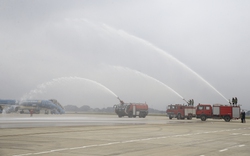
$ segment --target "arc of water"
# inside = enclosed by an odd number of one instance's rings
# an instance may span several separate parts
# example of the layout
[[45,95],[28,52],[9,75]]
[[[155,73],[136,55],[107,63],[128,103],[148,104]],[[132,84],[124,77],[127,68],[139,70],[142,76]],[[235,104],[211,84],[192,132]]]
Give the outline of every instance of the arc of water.
[[152,77],[146,74],[133,69],[131,69],[127,67],[115,66],[111,66],[114,68],[118,69],[122,69],[132,71],[138,74],[150,79],[155,81],[163,85],[174,93],[178,96],[183,100],[185,101],[185,99],[178,93],[173,89],[164,83],[155,78]]
[[105,86],[100,83],[96,82],[96,81],[84,78],[78,77],[73,77],[77,79],[82,79],[93,83],[98,85],[103,88],[107,90],[113,95],[117,98],[119,97],[115,94],[115,93]]
[[103,24],[103,25],[105,29],[115,33],[122,36],[123,37],[128,37],[138,41],[145,45],[146,45],[155,50],[160,54],[165,56],[169,58],[170,58],[178,63],[192,73],[204,82],[209,86],[223,98],[228,102],[228,99],[224,96],[214,87],[207,81],[201,76],[193,70],[183,63],[174,57],[163,50],[157,47],[151,43],[143,39],[136,36],[132,35],[127,32],[126,32],[123,30],[117,30],[105,24]]
[[[105,86],[100,83],[96,82],[96,81],[80,77],[62,77],[60,78],[54,79],[51,81],[43,83],[39,85],[38,86],[36,89],[32,90],[28,93],[29,98],[33,98],[32,97],[31,95],[35,93],[42,93],[42,89],[46,88],[48,86],[53,84],[57,82],[60,82],[73,79],[84,80],[95,84],[103,88],[108,91],[117,98],[119,97],[112,91]],[[21,101],[25,99],[25,97],[23,97],[22,96]]]

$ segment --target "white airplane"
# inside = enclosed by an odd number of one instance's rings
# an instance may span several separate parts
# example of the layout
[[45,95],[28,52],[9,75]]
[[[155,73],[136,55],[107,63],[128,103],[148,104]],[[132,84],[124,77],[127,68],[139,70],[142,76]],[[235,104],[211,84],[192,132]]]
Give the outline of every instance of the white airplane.
[[1,114],[4,110],[7,114],[8,113],[15,110],[18,105],[18,101],[14,100],[12,100],[0,99],[0,112]]
[[24,113],[24,110],[33,110],[34,113],[40,113],[40,110],[45,110],[45,113],[48,114],[49,109],[52,115],[53,114],[64,114],[65,112],[64,108],[63,108],[57,100],[53,99],[49,100],[24,100],[20,101],[12,100],[0,100],[0,114],[4,109],[6,113],[15,112],[17,112],[19,109],[21,114]]

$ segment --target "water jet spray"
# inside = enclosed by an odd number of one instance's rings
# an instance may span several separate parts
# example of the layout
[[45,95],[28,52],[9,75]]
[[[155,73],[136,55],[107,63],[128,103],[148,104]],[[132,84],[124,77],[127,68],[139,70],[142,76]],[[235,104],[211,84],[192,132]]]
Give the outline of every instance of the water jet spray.
[[[164,83],[160,81],[155,78],[152,77],[148,75],[143,73],[136,70],[131,69],[126,67],[116,66],[112,66],[113,68],[127,70],[131,71],[145,77],[155,81],[161,84],[170,90],[174,93],[179,97],[185,101],[185,99],[178,93],[173,89]],[[120,101],[120,102],[122,101],[118,98]]]
[[60,78],[54,79],[51,81],[43,83],[39,85],[38,86],[36,89],[32,90],[27,94],[22,97],[21,100],[21,101],[25,99],[33,99],[32,94],[43,93],[43,91],[42,90],[46,88],[46,87],[54,84],[59,82],[63,82],[69,80],[82,80],[93,83],[103,88],[107,91],[113,95],[117,98],[119,98],[116,94],[105,86],[100,83],[96,82],[96,81],[80,77],[62,77]]
[[169,58],[173,60],[179,64],[183,67],[185,68],[196,76],[206,84],[210,87],[216,92],[224,99],[228,102],[228,99],[224,96],[214,87],[207,81],[201,76],[197,73],[182,62],[180,61],[176,58],[169,54],[163,50],[157,47],[151,43],[150,42],[138,37],[131,34],[123,30],[117,30],[105,24],[103,24],[104,29],[114,33],[124,38],[126,37],[132,39],[133,39],[151,48],[160,54]]

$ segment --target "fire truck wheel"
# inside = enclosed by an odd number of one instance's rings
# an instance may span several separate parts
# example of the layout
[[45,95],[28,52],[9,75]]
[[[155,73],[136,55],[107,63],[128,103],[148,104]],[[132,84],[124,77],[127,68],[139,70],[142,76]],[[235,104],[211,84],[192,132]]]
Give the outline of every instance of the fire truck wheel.
[[180,118],[181,120],[181,115],[179,113],[177,116],[178,121]]
[[169,116],[170,121],[172,118],[172,116]]
[[142,118],[143,116],[143,112],[140,112],[139,114],[139,118]]
[[202,121],[206,121],[206,116],[204,115],[202,115],[201,118]]
[[186,118],[189,120],[192,120],[192,115],[190,115]]
[[123,115],[118,115],[119,118],[123,117],[121,116]]
[[129,112],[128,115],[129,118],[132,118],[133,117],[133,113],[131,112]]
[[230,122],[230,116],[225,116],[224,119],[226,122]]

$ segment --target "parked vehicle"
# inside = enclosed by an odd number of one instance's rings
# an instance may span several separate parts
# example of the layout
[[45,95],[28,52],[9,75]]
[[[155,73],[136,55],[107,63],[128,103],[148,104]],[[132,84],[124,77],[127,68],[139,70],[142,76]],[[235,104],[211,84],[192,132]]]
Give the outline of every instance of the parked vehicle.
[[231,119],[239,119],[240,117],[240,115],[241,109],[239,105],[224,105],[216,104],[218,105],[202,104],[198,104],[197,106],[196,113],[196,117],[201,119],[202,121],[206,121],[207,118],[219,119],[223,119],[227,122],[230,122]]
[[186,119],[191,120],[193,116],[194,117],[196,116],[195,112],[196,114],[196,107],[195,107],[191,105],[173,104],[175,105],[170,104],[172,105],[168,105],[166,112],[169,118],[169,119],[176,118],[179,120],[179,119],[183,119],[188,118]]
[[130,118],[134,117],[139,116],[139,118],[145,118],[148,114],[148,105],[145,103],[125,103],[121,100],[118,98],[120,100],[120,104],[115,105],[114,104],[115,112],[118,116],[119,117],[128,116]]

